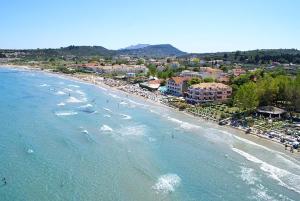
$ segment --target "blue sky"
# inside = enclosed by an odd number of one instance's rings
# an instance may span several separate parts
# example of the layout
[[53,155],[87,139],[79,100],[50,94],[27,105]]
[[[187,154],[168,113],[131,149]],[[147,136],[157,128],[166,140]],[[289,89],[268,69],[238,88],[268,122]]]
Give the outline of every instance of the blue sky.
[[207,52],[275,48],[295,48],[300,49],[300,1],[296,0],[182,0],[95,0],[0,0],[0,17],[1,21],[0,38],[0,48],[52,48],[73,45],[100,45],[110,49],[117,49],[134,44],[142,43],[157,44],[164,44],[169,43],[186,52]]

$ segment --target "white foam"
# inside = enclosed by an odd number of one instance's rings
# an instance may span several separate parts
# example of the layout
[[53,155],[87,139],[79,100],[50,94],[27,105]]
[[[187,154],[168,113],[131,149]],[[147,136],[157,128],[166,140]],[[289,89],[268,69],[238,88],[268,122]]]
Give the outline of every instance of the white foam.
[[251,188],[251,190],[255,195],[250,197],[251,199],[261,201],[277,201],[277,199],[276,199],[270,195],[269,195],[267,191],[269,189],[266,189],[263,185],[259,184],[258,186],[257,184],[257,188]]
[[58,102],[57,106],[64,106],[66,104],[63,102],[59,103]]
[[79,88],[81,86],[71,84],[67,85],[70,87]]
[[148,137],[149,142],[153,142],[158,141],[156,139],[152,137]]
[[110,112],[112,112],[112,110],[108,108],[103,107],[104,110]]
[[179,120],[175,118],[173,118],[168,116],[167,119],[174,122],[179,124],[181,128],[186,129],[196,129],[201,128],[200,126],[186,122]]
[[77,115],[78,113],[74,111],[59,111],[54,113],[56,114],[54,115],[59,116],[68,116]]
[[277,181],[278,181],[278,184],[296,192],[300,193],[300,176],[292,173],[286,170],[276,167],[261,160],[250,154],[236,148],[232,147],[232,150],[246,158],[248,160],[255,163],[260,164],[260,169],[268,174],[268,176]]
[[242,180],[246,182],[247,184],[251,185],[255,184],[256,181],[258,181],[258,179],[255,174],[254,171],[254,169],[245,167],[241,167],[241,176]]
[[74,90],[67,88],[62,89],[67,92],[72,92]]
[[107,125],[105,125],[105,124],[101,126],[100,130],[106,132],[111,132],[114,130],[112,128]]
[[90,133],[86,130],[82,130],[81,132],[85,134],[86,134]]
[[119,130],[118,133],[122,136],[144,136],[146,132],[146,126],[144,125],[139,125],[135,126],[131,126],[125,127]]
[[121,100],[120,105],[127,105],[128,103],[124,101],[122,101]]
[[103,116],[109,118],[112,116],[107,114],[105,115]]
[[[262,145],[258,144],[254,142],[240,137],[235,135],[232,135],[233,137],[239,140],[248,144],[250,144],[254,146],[256,146],[271,152],[277,152],[277,151],[270,149]],[[225,132],[227,131],[222,131]]]
[[80,95],[83,96],[87,95],[82,91],[80,90],[76,90],[75,92]]
[[29,153],[30,154],[35,152],[31,149],[29,149],[28,148],[27,153]]
[[174,174],[167,174],[159,177],[156,183],[152,188],[157,192],[168,193],[174,192],[176,187],[178,187],[180,185],[181,179],[178,175]]
[[72,96],[70,97],[65,101],[68,103],[80,103],[84,101],[78,99],[75,97]]
[[79,108],[85,109],[93,107],[93,105],[91,104],[87,104],[85,105],[79,106]]
[[54,94],[59,95],[65,95],[66,93],[62,91],[58,91]]
[[38,86],[43,87],[47,87],[51,85],[46,84],[41,84]]
[[121,119],[127,120],[132,119],[132,117],[128,115],[124,114],[120,114],[123,118]]
[[122,98],[114,94],[110,93],[108,95],[112,96],[114,98]]

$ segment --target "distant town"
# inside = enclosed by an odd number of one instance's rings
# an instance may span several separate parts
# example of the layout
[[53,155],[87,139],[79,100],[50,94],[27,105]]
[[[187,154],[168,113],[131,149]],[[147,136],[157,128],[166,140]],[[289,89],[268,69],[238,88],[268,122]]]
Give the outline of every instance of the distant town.
[[54,49],[20,50],[0,50],[0,65],[26,66],[43,70],[67,74],[85,81],[91,82],[95,84],[104,84],[145,98],[211,121],[215,121],[221,125],[237,128],[246,133],[251,133],[284,144],[286,149],[292,152],[299,147],[300,133],[300,50],[291,49],[240,51],[219,53],[189,54],[181,51],[170,45],[140,45],[118,50],[108,50],[102,47],[72,46],[66,48]]

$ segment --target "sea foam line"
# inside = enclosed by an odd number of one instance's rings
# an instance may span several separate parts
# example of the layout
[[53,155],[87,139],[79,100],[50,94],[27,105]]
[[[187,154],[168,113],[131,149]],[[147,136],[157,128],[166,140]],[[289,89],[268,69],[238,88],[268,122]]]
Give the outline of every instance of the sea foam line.
[[[237,153],[244,157],[248,160],[257,164],[260,164],[260,169],[268,174],[268,176],[277,181],[278,181],[278,184],[289,189],[294,191],[298,193],[300,193],[300,176],[292,173],[286,170],[276,167],[261,160],[250,154],[236,148],[232,147],[232,150]],[[284,179],[288,180],[289,184],[286,183],[282,180]]]
[[179,120],[178,119],[167,116],[167,119],[171,121],[179,124],[181,128],[188,129],[197,129],[201,128],[200,126],[186,122]]
[[54,115],[59,116],[68,116],[77,115],[78,113],[74,111],[59,111],[54,113],[56,114]]

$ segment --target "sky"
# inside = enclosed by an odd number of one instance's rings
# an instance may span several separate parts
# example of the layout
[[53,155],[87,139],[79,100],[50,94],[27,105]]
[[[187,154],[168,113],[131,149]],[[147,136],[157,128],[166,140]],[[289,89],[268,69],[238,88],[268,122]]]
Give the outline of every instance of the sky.
[[294,0],[125,0],[0,0],[0,49],[58,48],[73,45],[97,45],[112,49],[117,49],[140,43],[147,44],[171,44],[183,51],[193,53],[261,49],[290,48],[300,49],[300,0]]

